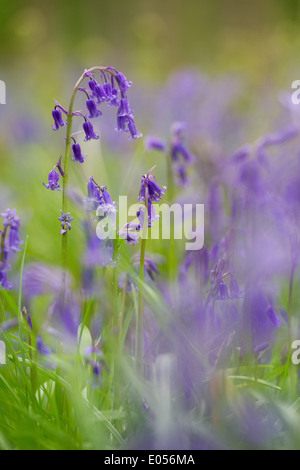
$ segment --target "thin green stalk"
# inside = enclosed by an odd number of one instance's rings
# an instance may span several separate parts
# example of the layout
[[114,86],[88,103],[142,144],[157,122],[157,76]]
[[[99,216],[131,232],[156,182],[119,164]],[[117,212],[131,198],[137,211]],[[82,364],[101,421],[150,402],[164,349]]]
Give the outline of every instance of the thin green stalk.
[[143,372],[143,321],[144,301],[143,294],[145,254],[146,242],[148,231],[148,188],[146,185],[145,192],[145,212],[143,229],[142,233],[141,248],[140,258],[139,281],[139,288],[138,307],[137,330],[137,368],[138,372],[142,374]]

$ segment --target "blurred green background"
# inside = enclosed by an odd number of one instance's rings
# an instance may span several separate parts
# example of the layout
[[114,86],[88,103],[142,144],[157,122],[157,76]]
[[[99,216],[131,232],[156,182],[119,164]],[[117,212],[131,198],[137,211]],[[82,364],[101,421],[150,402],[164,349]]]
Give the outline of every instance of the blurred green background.
[[[10,2],[0,0],[0,79],[5,81],[7,89],[7,105],[0,105],[0,167],[1,209],[16,207],[23,220],[24,237],[29,233],[28,259],[60,263],[60,243],[57,222],[61,200],[60,194],[44,190],[42,183],[64,150],[64,132],[54,133],[51,128],[52,123],[51,112],[54,97],[67,106],[73,86],[83,69],[96,65],[113,65],[126,74],[138,89],[164,84],[171,73],[184,68],[193,67],[214,78],[226,74],[237,74],[246,84],[252,99],[257,90],[280,89],[289,90],[293,80],[300,79],[299,55],[300,45],[300,0],[187,0],[143,0],[113,1],[91,0],[87,2],[54,0],[50,2],[14,0]],[[114,194],[123,176],[122,169],[126,169],[127,163],[115,152],[101,159],[97,157],[99,149],[90,145],[86,151],[90,158],[81,174],[74,172],[73,178],[83,191],[85,178],[94,173],[102,175]],[[74,222],[71,252],[75,271],[84,236],[78,222]],[[140,166],[143,172],[150,167],[144,156],[142,142],[135,142],[130,151],[144,159]],[[141,129],[146,135],[147,129]]]
[[223,71],[238,71],[253,77],[285,77],[284,65],[291,62],[299,47],[299,0],[254,0],[250,2],[246,0],[144,0],[112,1],[92,0],[88,2],[55,0],[48,2],[15,0],[8,2],[1,0],[0,36],[1,46],[1,71],[4,76],[10,73],[30,74],[32,82],[47,79],[49,88],[55,91],[57,84],[51,80],[60,77],[62,81],[64,68],[72,63],[84,68],[91,63],[118,63],[120,68],[130,70],[132,74],[157,80],[162,78],[173,69],[191,64],[216,73]]

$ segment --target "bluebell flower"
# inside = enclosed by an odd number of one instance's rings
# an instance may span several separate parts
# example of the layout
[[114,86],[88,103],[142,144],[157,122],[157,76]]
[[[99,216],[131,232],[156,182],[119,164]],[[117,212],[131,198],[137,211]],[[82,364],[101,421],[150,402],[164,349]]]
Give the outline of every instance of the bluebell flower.
[[94,90],[95,97],[97,98],[99,105],[102,102],[107,100],[107,97],[105,92],[101,84],[96,84]]
[[53,108],[52,114],[54,121],[54,126],[52,127],[55,131],[62,127],[66,125],[66,121],[63,120],[61,111],[59,108],[55,108],[54,110]]
[[99,109],[98,110],[95,102],[93,99],[89,99],[86,101],[86,105],[89,112],[89,114],[88,118],[94,118],[99,116],[103,114],[102,113]]
[[52,190],[56,190],[60,191],[60,185],[58,184],[59,178],[59,173],[54,169],[52,170],[51,170],[48,176],[48,182],[47,186],[44,182],[43,184],[46,188]]
[[115,129],[119,132],[129,132],[130,134],[129,140],[134,140],[140,137],[143,137],[141,133],[137,131],[134,121],[133,116],[133,112],[130,108],[129,102],[128,102],[127,98],[123,98],[120,100],[119,107],[117,113],[117,129]]
[[86,158],[86,155],[83,155],[81,149],[80,144],[76,143],[75,142],[72,146],[73,156],[72,160],[81,163],[83,163],[85,158]]
[[8,244],[9,250],[16,251],[21,251],[19,246],[23,244],[19,237],[19,224],[15,224],[11,226],[10,229],[8,240]]
[[97,84],[96,80],[92,78],[91,78],[88,83],[88,85],[90,89],[94,94],[95,92],[95,88]]
[[151,172],[153,168],[151,168],[147,174],[142,177],[140,193],[139,192],[138,202],[145,202],[145,189],[147,186],[148,190],[148,201],[153,202],[159,202],[167,189],[166,186],[160,187],[157,182],[155,178],[151,173]]
[[134,140],[143,136],[144,135],[140,132],[138,132],[134,121],[133,118],[128,118],[128,128],[130,135],[129,140]]
[[112,87],[110,83],[106,82],[108,83],[104,83],[103,88],[104,92],[106,96],[106,99],[107,101],[110,100],[112,91]]
[[85,121],[83,124],[83,129],[85,133],[85,141],[90,141],[88,140],[95,139],[95,140],[99,139],[99,136],[95,133],[92,125],[90,121]]
[[116,74],[115,77],[118,83],[122,95],[126,95],[126,92],[131,85],[132,85],[132,81],[127,81],[126,77],[120,72]]
[[109,106],[118,106],[119,104],[118,94],[118,90],[116,88],[112,88],[111,96],[110,97]]
[[116,130],[119,132],[127,132],[127,124],[129,119],[133,116],[133,112],[130,108],[129,102],[126,98],[122,98],[120,101],[119,106],[117,113],[117,126],[118,126]]
[[60,234],[64,234],[68,231],[66,230],[71,230],[71,223],[74,218],[70,216],[70,212],[66,213],[63,213],[62,209],[61,211],[61,216],[57,219],[62,222],[61,223],[62,230],[61,228]]
[[222,281],[221,281],[219,285],[218,291],[217,295],[216,300],[226,300],[230,298],[229,296],[227,284]]

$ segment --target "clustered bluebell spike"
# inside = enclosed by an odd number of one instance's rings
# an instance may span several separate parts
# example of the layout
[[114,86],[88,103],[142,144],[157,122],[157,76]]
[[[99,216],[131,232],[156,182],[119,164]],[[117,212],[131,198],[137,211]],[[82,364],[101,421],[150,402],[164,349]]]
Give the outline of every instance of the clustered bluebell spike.
[[[137,129],[134,120],[133,112],[130,107],[127,95],[127,91],[133,82],[127,80],[125,76],[112,67],[108,67],[100,71],[100,80],[96,81],[95,73],[85,69],[84,77],[88,78],[88,89],[79,87],[78,91],[83,92],[87,96],[86,105],[86,112],[76,111],[71,114],[84,119],[82,126],[85,142],[92,140],[98,140],[99,136],[94,130],[91,120],[102,115],[99,105],[104,102],[111,106],[117,107],[117,126],[116,131],[129,133],[129,140],[134,140],[143,136]],[[54,191],[56,190],[61,191],[59,181],[60,175],[64,178],[64,173],[61,166],[61,158],[48,175],[48,183],[42,183],[46,188]],[[57,131],[60,127],[64,127],[67,123],[63,118],[62,112],[68,117],[68,111],[55,100],[55,106],[51,113],[54,120],[53,130]],[[101,195],[97,193],[97,189],[91,187],[88,192],[87,205],[89,210],[93,210],[103,197],[105,203],[108,204],[105,200],[105,194]],[[82,164],[87,156],[82,154],[80,144],[72,137],[73,141],[72,148],[73,154],[72,161]],[[60,233],[63,234],[70,228],[68,224],[62,217],[66,218],[67,214],[63,214],[59,219],[64,225]]]
[[20,246],[24,243],[19,239],[20,219],[16,215],[16,209],[13,210],[7,209],[6,212],[0,214],[4,218],[3,225],[3,229],[0,233],[0,286],[9,291],[12,287],[12,283],[8,281],[7,277],[7,273],[10,269],[10,265],[8,261],[11,252],[21,251]]

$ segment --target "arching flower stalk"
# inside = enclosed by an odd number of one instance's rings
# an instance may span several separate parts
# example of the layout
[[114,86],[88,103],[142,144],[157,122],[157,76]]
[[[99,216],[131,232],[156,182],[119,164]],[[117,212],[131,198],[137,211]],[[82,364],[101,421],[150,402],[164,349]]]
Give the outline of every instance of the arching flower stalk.
[[[48,178],[49,182],[45,187],[52,190],[60,190],[59,179],[59,172],[62,177],[62,206],[61,210],[62,216],[58,218],[64,225],[60,233],[62,236],[62,256],[63,276],[62,291],[63,303],[65,298],[67,255],[67,247],[68,233],[71,227],[69,223],[72,219],[68,210],[68,204],[67,197],[69,173],[69,167],[71,144],[72,139],[73,161],[83,163],[86,156],[82,154],[80,145],[76,142],[72,134],[73,117],[77,117],[85,119],[82,126],[85,136],[85,141],[99,139],[99,137],[95,132],[91,120],[102,115],[99,106],[102,102],[106,102],[110,106],[117,106],[117,126],[116,130],[119,132],[128,132],[130,141],[136,139],[143,135],[137,131],[134,121],[133,112],[130,108],[127,96],[127,91],[133,82],[128,82],[125,76],[112,67],[95,66],[85,70],[76,83],[73,90],[68,109],[66,109],[57,102],[52,112],[52,116],[54,120],[53,130],[57,131],[62,127],[66,126],[66,143],[64,157],[62,165],[59,162],[50,173]],[[86,96],[86,112],[74,111],[74,105],[76,96],[78,91],[83,92]],[[95,77],[95,73],[100,73],[99,83]],[[87,83],[87,88],[82,87],[85,80]],[[62,113],[66,115],[67,119],[63,120]],[[67,221],[64,220],[68,217]]]

